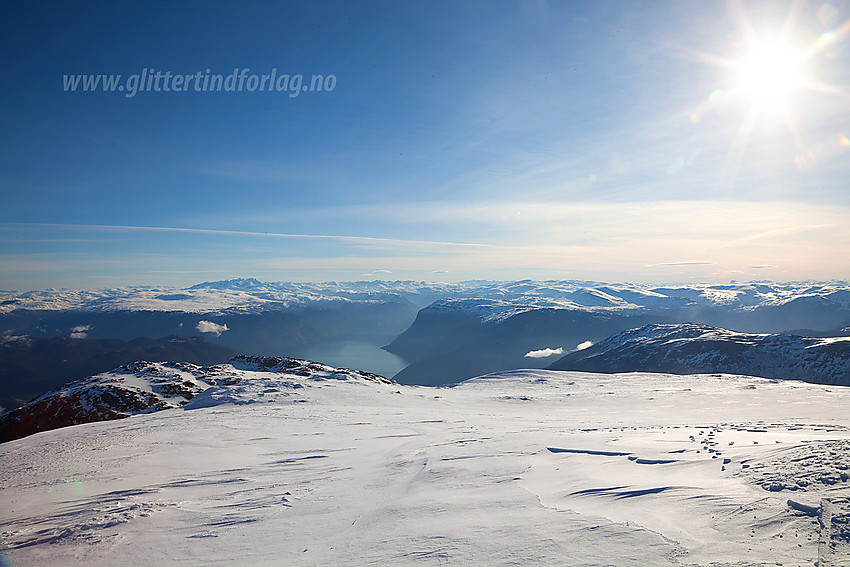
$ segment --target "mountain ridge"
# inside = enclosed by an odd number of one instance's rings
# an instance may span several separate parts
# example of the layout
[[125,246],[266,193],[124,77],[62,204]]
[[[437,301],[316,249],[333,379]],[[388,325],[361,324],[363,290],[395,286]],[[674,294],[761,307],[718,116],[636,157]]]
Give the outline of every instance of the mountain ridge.
[[336,368],[316,362],[286,357],[267,357],[238,355],[221,364],[206,366],[182,362],[160,362],[136,361],[87,378],[70,382],[45,393],[26,404],[0,416],[0,443],[28,436],[40,432],[85,423],[126,418],[130,416],[186,406],[203,393],[209,394],[202,403],[195,402],[195,407],[231,403],[253,403],[265,399],[270,401],[288,397],[294,392],[323,381],[355,381],[385,384],[394,384],[390,379],[363,371]]
[[81,333],[56,337],[0,336],[0,405],[12,410],[43,393],[71,381],[85,378],[112,368],[138,360],[177,360],[203,365],[216,364],[239,354],[236,350],[209,342],[202,336],[181,336],[171,335],[156,339],[141,337],[130,340],[83,337]]
[[569,353],[550,365],[548,369],[611,373],[630,372],[661,372],[679,374],[725,373],[747,375],[773,379],[789,379],[817,383],[850,386],[850,337],[805,337],[787,334],[755,333],[742,333],[702,324],[685,323],[681,324],[650,324],[613,335],[585,349]]

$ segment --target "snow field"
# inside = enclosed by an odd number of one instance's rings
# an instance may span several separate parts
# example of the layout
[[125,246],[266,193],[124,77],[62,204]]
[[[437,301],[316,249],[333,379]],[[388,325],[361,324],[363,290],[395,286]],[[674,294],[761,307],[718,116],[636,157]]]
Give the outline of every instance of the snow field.
[[820,551],[839,558],[843,539],[834,537],[834,552],[818,542],[824,534],[817,517],[789,505],[789,499],[808,507],[850,496],[839,467],[850,457],[850,391],[834,387],[725,375],[597,374],[545,371],[511,371],[477,378],[452,387],[432,388],[244,370],[246,378],[234,386],[209,388],[184,408],[47,432],[0,445],[0,544],[12,565],[218,564],[291,565],[695,565],[814,565]]

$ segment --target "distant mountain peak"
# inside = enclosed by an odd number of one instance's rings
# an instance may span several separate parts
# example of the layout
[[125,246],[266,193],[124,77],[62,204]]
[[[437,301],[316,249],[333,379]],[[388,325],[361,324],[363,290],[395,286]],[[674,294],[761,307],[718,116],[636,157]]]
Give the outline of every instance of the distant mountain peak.
[[229,290],[250,291],[267,288],[266,284],[254,278],[236,278],[234,279],[223,280],[208,282],[203,282],[192,286],[186,289],[192,290],[203,289]]

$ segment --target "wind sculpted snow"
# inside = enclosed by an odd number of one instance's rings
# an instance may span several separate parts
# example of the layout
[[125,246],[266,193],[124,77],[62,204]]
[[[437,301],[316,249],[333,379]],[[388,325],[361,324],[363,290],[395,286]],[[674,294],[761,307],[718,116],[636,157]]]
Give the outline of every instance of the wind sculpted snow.
[[846,473],[850,458],[850,391],[843,388],[727,375],[601,374],[546,371],[514,371],[483,376],[448,388],[410,387],[322,367],[320,375],[295,370],[284,358],[273,364],[259,359],[227,370],[244,378],[230,385],[210,387],[181,408],[45,432],[0,445],[0,539],[6,557],[14,566],[82,564],[423,565],[720,566],[777,565],[826,565],[848,548],[840,527],[849,494]]

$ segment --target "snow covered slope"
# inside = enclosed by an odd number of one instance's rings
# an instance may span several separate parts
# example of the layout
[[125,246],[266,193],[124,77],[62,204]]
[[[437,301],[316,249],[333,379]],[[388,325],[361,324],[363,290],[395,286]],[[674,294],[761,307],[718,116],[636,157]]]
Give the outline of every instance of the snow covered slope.
[[707,566],[841,565],[846,553],[850,458],[850,391],[839,387],[726,375],[598,374],[536,370],[498,373],[444,388],[410,387],[336,371],[282,368],[257,360],[222,367],[223,374],[243,377],[233,384],[209,385],[180,408],[44,432],[0,445],[0,553],[14,567],[65,565],[434,565]]
[[551,365],[550,369],[602,372],[623,372],[640,371],[684,374],[722,372],[781,379],[792,379],[828,384],[850,385],[850,337],[814,338],[776,334],[746,334],[698,324],[652,324],[614,335],[588,348],[570,353]]
[[390,382],[382,377],[356,370],[341,370],[317,363],[293,358],[237,356],[220,365],[204,366],[181,362],[160,363],[140,361],[124,365],[114,370],[63,385],[0,417],[0,443],[43,431],[85,423],[123,418],[142,413],[148,413],[182,406],[199,394],[212,386],[226,387],[228,391],[243,387],[242,380],[260,380],[264,387],[279,387],[286,392],[290,384],[285,378],[291,375],[317,380],[330,379]]

